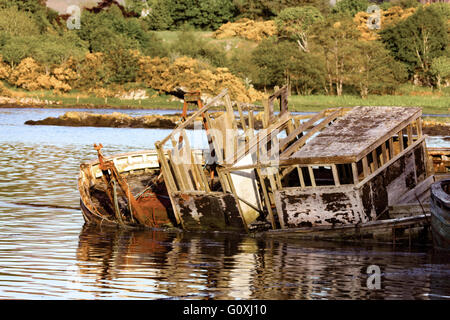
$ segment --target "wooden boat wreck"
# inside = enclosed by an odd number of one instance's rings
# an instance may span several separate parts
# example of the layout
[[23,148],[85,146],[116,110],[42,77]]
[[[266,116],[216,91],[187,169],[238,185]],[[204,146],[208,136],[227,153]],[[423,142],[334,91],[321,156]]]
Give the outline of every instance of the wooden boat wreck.
[[173,214],[169,199],[163,182],[158,182],[160,172],[158,158],[155,150],[151,150],[121,154],[110,157],[104,157],[101,151],[101,145],[96,146],[98,153],[98,160],[91,161],[80,165],[80,172],[78,180],[78,187],[80,194],[80,203],[84,219],[88,223],[115,226],[119,225],[125,227],[173,227]]
[[[260,106],[237,103],[236,113],[226,89],[204,107],[197,96],[198,110],[185,120],[164,139],[155,143],[156,150],[144,157],[133,164],[133,155],[114,157],[107,161],[100,153],[98,161],[82,165],[79,182],[85,221],[150,227],[161,226],[176,226],[188,231],[227,231],[250,232],[265,236],[290,236],[302,238],[313,238],[399,242],[404,241],[427,240],[429,236],[430,215],[429,194],[430,186],[435,180],[422,129],[421,108],[381,107],[363,107],[330,109],[308,116],[290,114],[287,107],[287,87],[276,92],[265,102],[261,130],[255,130],[256,117],[254,113]],[[207,141],[208,149],[202,151],[198,144],[198,140]],[[151,210],[157,199],[160,210],[157,216]],[[217,113],[217,105],[222,100],[223,109]],[[139,167],[139,179],[131,178]],[[278,114],[273,110],[277,102],[280,108]],[[143,200],[142,194],[154,200]]]
[[450,250],[450,179],[446,179],[434,183],[431,187],[431,224],[433,239],[433,243],[436,248],[441,249]]

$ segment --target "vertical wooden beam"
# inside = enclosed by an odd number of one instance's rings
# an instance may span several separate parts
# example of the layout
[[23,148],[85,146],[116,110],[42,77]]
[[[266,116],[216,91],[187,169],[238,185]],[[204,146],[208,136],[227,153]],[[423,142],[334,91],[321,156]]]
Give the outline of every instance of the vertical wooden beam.
[[354,184],[358,184],[359,182],[358,172],[357,167],[357,165],[354,161],[352,164],[351,162],[352,172]]
[[267,177],[269,180],[271,186],[272,192],[273,194],[274,192],[274,191],[278,189],[277,186],[277,185],[273,176],[274,175],[270,173],[267,171],[271,168],[266,168],[267,173]]
[[269,105],[267,100],[263,100],[264,113],[263,122],[263,128],[267,128],[269,125],[269,115],[270,117],[269,110]]
[[218,177],[222,187],[223,192],[231,192],[231,187],[230,189],[226,174],[222,172],[223,171],[219,168],[217,171]]
[[374,170],[371,172],[373,172],[379,168],[380,167],[379,164],[376,148],[372,151],[373,164]]
[[264,200],[268,211],[272,227],[272,229],[276,229],[276,226],[274,217],[270,201],[267,190],[265,184],[264,179],[259,168],[256,168],[256,172],[259,178],[260,183],[262,191],[263,191]]
[[287,126],[286,131],[288,137],[293,131],[294,130],[292,120],[289,120],[287,124]]
[[170,199],[173,209],[176,220],[176,222],[184,228],[184,224],[182,219],[180,218],[180,214],[178,208],[175,204],[173,198],[173,194],[177,189],[172,173],[171,173],[167,158],[165,157],[162,145],[157,142],[155,144],[161,166],[161,170],[164,178],[169,195]]
[[403,151],[404,150],[403,137],[403,129],[398,132],[399,146],[399,153]]
[[248,112],[249,122],[248,135],[251,137],[255,136],[254,135],[254,115],[253,110],[249,110]]
[[418,138],[422,137],[423,133],[422,132],[422,120],[420,116],[416,121],[417,129]]
[[387,158],[388,159],[386,146],[386,142],[383,142],[382,147],[381,145],[382,149],[382,152],[381,163],[382,161],[381,165],[383,165],[388,162]]
[[389,160],[391,160],[394,156],[394,148],[393,137],[390,137],[388,141],[389,147]]
[[226,174],[229,185],[234,196],[237,204],[240,216],[243,222],[244,227],[246,232],[248,232],[248,227],[246,221],[244,217],[240,203],[241,202],[238,198],[238,196],[234,187],[233,180],[232,182],[231,176],[229,172],[226,173]]
[[277,170],[274,175],[275,176],[275,180],[277,184],[278,188],[278,189],[282,189],[283,188],[282,184],[278,170]]
[[187,190],[187,189],[186,185],[179,168],[179,165],[175,164],[172,154],[172,150],[168,150],[167,153],[170,162],[170,166],[172,167],[175,177],[175,182],[176,180],[178,187],[179,185],[179,191],[183,191]]
[[303,174],[302,169],[301,167],[297,165],[297,170],[299,178],[301,188],[305,188],[305,184]]
[[364,178],[368,177],[370,173],[369,170],[367,156],[366,156],[362,158],[362,162],[363,168]]
[[316,187],[316,183],[315,181],[314,174],[312,166],[308,166],[308,171],[309,173],[312,186],[312,187]]
[[337,166],[334,164],[331,166],[333,175],[334,181],[335,186],[339,186],[341,185],[340,183],[339,176],[337,170]]
[[408,143],[408,147],[412,145],[413,141],[412,128],[412,124],[409,124],[407,127]]

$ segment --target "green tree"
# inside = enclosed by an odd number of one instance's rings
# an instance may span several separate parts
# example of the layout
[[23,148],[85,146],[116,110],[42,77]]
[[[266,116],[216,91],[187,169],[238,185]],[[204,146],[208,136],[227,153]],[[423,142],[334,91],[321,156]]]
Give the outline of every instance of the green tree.
[[0,0],[0,8],[9,8],[16,7],[19,11],[29,13],[32,17],[37,25],[40,33],[45,33],[49,29],[60,29],[57,25],[56,21],[58,18],[58,13],[51,9],[46,6],[46,0],[22,0],[18,1]]
[[359,41],[355,43],[355,53],[350,62],[353,67],[353,71],[349,76],[347,84],[351,84],[357,88],[362,98],[366,98],[369,93],[392,93],[407,76],[406,70],[403,64],[394,60],[394,59],[379,41]]
[[313,23],[323,20],[323,16],[318,9],[312,6],[300,7],[286,8],[280,12],[275,20],[279,36],[291,39],[297,42],[301,50],[308,52],[308,32]]
[[179,27],[186,23],[187,23],[197,28],[204,29],[215,30],[223,24],[232,20],[234,16],[235,8],[231,0],[168,0],[167,5],[170,10],[170,14],[174,24],[174,26]]
[[385,10],[389,8],[394,6],[398,6],[402,8],[403,9],[410,8],[414,7],[414,8],[419,6],[420,4],[420,2],[416,0],[392,0],[388,2],[383,2],[380,6],[381,9]]
[[150,30],[166,30],[170,28],[173,24],[173,20],[171,16],[171,11],[169,7],[168,2],[163,0],[154,0],[150,5],[150,11],[148,15],[144,17],[144,21]]
[[116,6],[111,6],[110,8],[101,12],[96,14],[88,11],[82,11],[81,26],[77,33],[81,39],[87,41],[91,52],[107,52],[115,48],[130,49],[140,50],[142,53],[152,55],[166,55],[166,50],[161,39],[152,32],[145,30],[143,24],[140,19],[132,17],[128,18],[124,17],[120,9]]
[[120,48],[110,51],[105,54],[105,62],[108,69],[109,77],[108,81],[114,83],[123,84],[129,82],[135,82],[139,68],[138,63],[138,58],[129,50]]
[[336,3],[332,10],[333,13],[338,13],[347,14],[353,16],[358,12],[362,11],[366,11],[370,4],[368,0],[341,0]]
[[125,0],[124,3],[127,10],[127,11],[132,13],[136,16],[140,16],[142,14],[143,10],[145,10],[149,8],[148,4],[146,0]]
[[170,48],[171,53],[177,55],[183,55],[191,57],[197,59],[201,59],[205,60],[214,66],[219,67],[224,67],[227,63],[227,58],[224,49],[218,46],[203,38],[197,34],[192,31],[187,30],[183,30],[178,34],[177,39],[174,43]]
[[39,27],[32,15],[32,13],[18,10],[17,7],[8,7],[6,8],[0,9],[0,32],[9,34],[13,36],[32,35],[39,35]]
[[439,90],[441,90],[442,82],[443,80],[448,79],[450,78],[450,57],[446,56],[439,56],[441,57],[434,58],[432,61],[431,68],[430,70],[432,75],[434,75],[436,79],[436,84]]
[[357,51],[356,47],[360,34],[352,18],[346,18],[340,21],[336,21],[335,17],[328,17],[323,23],[314,25],[312,32],[314,43],[314,49],[311,50],[321,55],[325,66],[326,72],[327,85],[324,89],[330,94],[336,93],[339,96],[343,94],[343,85],[348,82],[350,77],[354,71],[352,60]]
[[0,48],[0,52],[3,57],[4,61],[5,61],[12,67],[14,67],[20,63],[22,59],[30,55],[30,53],[28,41],[22,38],[16,38],[15,41],[8,41]]
[[299,51],[295,43],[284,41],[279,42],[274,38],[270,38],[262,41],[253,53],[253,61],[259,68],[259,76],[257,82],[265,88],[268,86],[281,86],[286,84],[295,89],[297,93],[309,94],[314,91],[320,90],[323,85],[324,79],[324,69],[319,58],[312,54]]
[[386,47],[396,59],[406,64],[410,75],[417,74],[424,84],[431,85],[431,80],[430,67],[433,59],[444,54],[448,44],[447,28],[445,19],[441,11],[436,8],[431,6],[428,8],[419,7],[416,12],[405,20],[383,30],[380,34],[382,40]]
[[232,0],[238,12],[239,16],[256,20],[261,18],[266,19],[271,19],[278,15],[281,11],[287,8],[294,7],[307,6],[305,5],[313,6],[320,10],[322,14],[326,14],[330,11],[330,7],[329,0],[256,0],[252,1],[242,0]]

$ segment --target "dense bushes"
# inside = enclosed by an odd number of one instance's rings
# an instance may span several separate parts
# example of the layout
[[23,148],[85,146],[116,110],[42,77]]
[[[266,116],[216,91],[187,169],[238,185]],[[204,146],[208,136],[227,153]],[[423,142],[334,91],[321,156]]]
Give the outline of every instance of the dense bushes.
[[231,0],[152,0],[150,13],[145,19],[150,29],[155,30],[177,29],[186,23],[196,28],[211,30],[215,30],[223,24],[233,19],[235,15],[235,7]]
[[448,45],[447,26],[447,18],[437,6],[430,6],[425,8],[420,7],[415,13],[406,19],[382,31],[381,34],[382,41],[396,59],[404,63],[410,75],[417,75],[421,82],[426,85],[432,85],[433,80],[430,71],[431,64],[433,59],[446,54]]
[[[233,97],[243,101],[253,101],[261,97],[260,91],[287,84],[294,93],[303,94],[323,93],[336,95],[351,94],[362,95],[392,93],[403,83],[408,81],[441,89],[450,84],[450,50],[448,44],[450,29],[450,4],[441,3],[417,7],[407,0],[395,0],[381,11],[381,30],[367,27],[367,0],[343,0],[331,9],[328,0],[258,0],[254,1],[228,0],[148,0],[146,4],[139,0],[126,1],[128,13],[114,5],[102,11],[82,11],[81,29],[68,31],[63,20],[37,0],[15,2],[0,0],[0,80],[27,90],[48,89],[63,92],[75,89],[94,92],[101,96],[108,96],[117,88],[131,86],[144,86],[161,91],[169,92],[177,87],[213,94],[228,86]],[[177,37],[170,41],[162,40],[161,35],[167,36],[168,32],[154,32],[154,30],[178,29]],[[199,30],[216,30],[206,35]]]

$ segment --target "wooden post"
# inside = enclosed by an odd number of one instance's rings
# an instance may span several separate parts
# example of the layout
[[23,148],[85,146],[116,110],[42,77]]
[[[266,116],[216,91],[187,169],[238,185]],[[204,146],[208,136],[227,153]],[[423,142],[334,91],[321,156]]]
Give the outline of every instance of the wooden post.
[[161,172],[163,175],[170,198],[174,213],[177,223],[182,225],[184,228],[184,224],[176,207],[171,194],[177,190],[177,188],[171,172],[169,166],[167,159],[164,154],[162,146],[159,142],[156,142],[155,144],[158,155],[158,159],[160,160],[161,166]]
[[408,142],[408,146],[412,145],[413,141],[412,128],[412,124],[409,124],[407,127]]
[[254,135],[254,115],[253,110],[249,110],[248,113],[249,121],[248,136],[253,137]]
[[237,204],[240,216],[243,222],[244,227],[246,232],[248,232],[248,227],[244,216],[243,215],[242,209],[240,204],[240,200],[239,200],[230,175],[230,172],[227,172],[226,175],[229,185],[234,196]]
[[389,160],[391,160],[394,156],[394,148],[393,137],[390,137],[388,141],[389,145]]
[[354,161],[351,165],[352,169],[352,172],[354,184],[358,184],[359,182],[358,172],[357,167],[357,165]]
[[369,170],[367,156],[366,156],[362,158],[362,162],[363,168],[364,178],[368,177],[370,173],[369,174]]
[[339,186],[341,185],[340,182],[338,172],[337,173],[337,168],[335,164],[334,164],[331,166],[333,175],[334,181],[335,186]]
[[301,167],[297,165],[296,167],[297,167],[298,174],[300,182],[301,188],[305,188],[305,184],[303,174],[302,169]]
[[387,163],[388,159],[386,146],[386,142],[383,142],[382,147],[382,158],[381,156],[382,164],[380,165],[385,165],[383,164]]
[[265,100],[263,100],[264,113],[263,122],[263,128],[267,128],[269,125],[269,109],[268,102]]
[[371,172],[373,172],[379,168],[380,167],[379,164],[377,153],[375,148],[372,152],[373,164],[374,170]]
[[399,152],[402,152],[404,150],[403,137],[403,129],[398,132],[399,146]]
[[417,130],[418,138],[422,137],[422,122],[420,117],[416,119]]
[[256,168],[256,172],[259,178],[262,191],[263,191],[264,200],[268,211],[272,227],[272,229],[276,229],[276,226],[274,217],[273,212],[271,206],[270,200],[265,184],[264,179],[259,168]]
[[316,187],[316,183],[315,181],[314,174],[312,166],[308,166],[308,169],[310,177],[312,187]]

